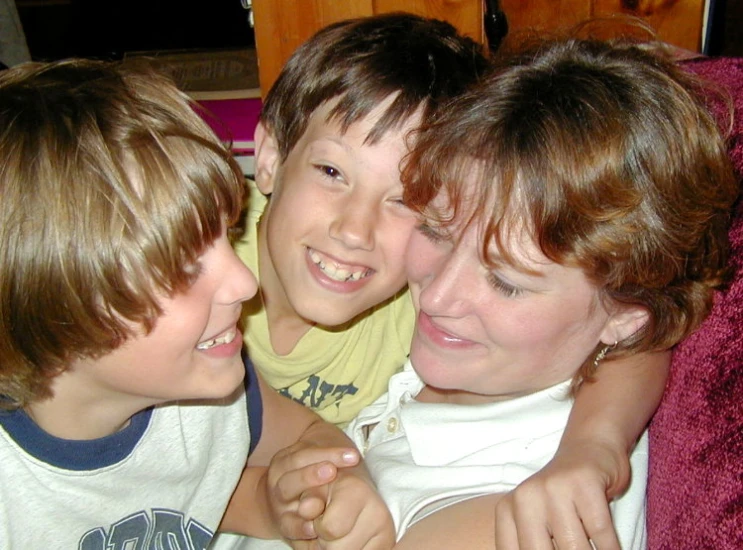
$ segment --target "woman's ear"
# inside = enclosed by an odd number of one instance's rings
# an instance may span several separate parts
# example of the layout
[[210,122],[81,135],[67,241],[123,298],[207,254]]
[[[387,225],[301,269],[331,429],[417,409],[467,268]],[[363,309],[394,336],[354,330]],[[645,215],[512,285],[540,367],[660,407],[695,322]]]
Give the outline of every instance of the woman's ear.
[[256,128],[254,137],[255,143],[255,181],[258,188],[263,194],[267,195],[273,192],[275,180],[277,174],[280,157],[277,143],[272,131],[263,124],[263,122],[259,122]]
[[648,322],[650,314],[646,308],[639,306],[627,306],[621,305],[609,318],[601,335],[601,340],[604,344],[609,345],[619,342],[631,336],[639,330]]

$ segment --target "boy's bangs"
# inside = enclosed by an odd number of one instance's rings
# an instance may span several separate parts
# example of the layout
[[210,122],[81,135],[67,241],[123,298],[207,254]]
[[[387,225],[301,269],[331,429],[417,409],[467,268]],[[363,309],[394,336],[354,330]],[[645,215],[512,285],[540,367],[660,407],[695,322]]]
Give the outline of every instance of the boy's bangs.
[[413,117],[417,116],[421,111],[424,100],[416,95],[395,90],[382,89],[378,87],[360,85],[345,92],[331,101],[336,103],[328,115],[328,121],[335,121],[340,125],[341,131],[345,133],[351,125],[360,121],[367,116],[390,96],[394,97],[366,137],[365,143],[372,146],[385,136],[388,132],[400,129]]
[[155,287],[170,293],[184,289],[191,281],[191,269],[202,253],[226,230],[236,224],[242,209],[245,190],[244,178],[237,164],[220,145],[193,137],[170,136],[162,138],[162,144],[139,147],[132,152],[134,163],[140,172],[136,177],[141,187],[141,200],[135,203],[131,214],[137,218],[152,220],[147,224],[138,224],[132,228],[127,247],[139,251],[140,259],[134,265],[147,266],[148,277]]

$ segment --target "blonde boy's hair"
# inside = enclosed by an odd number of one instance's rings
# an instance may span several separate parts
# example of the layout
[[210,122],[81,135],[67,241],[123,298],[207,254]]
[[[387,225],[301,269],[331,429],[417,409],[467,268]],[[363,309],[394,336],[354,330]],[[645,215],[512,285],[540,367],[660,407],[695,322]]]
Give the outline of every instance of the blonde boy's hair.
[[240,214],[245,184],[238,166],[198,115],[184,94],[167,78],[148,69],[94,61],[70,60],[46,64],[29,63],[0,74],[0,223],[0,390],[5,406],[16,407],[48,395],[49,380],[76,357],[97,357],[110,352],[138,331],[151,331],[161,311],[157,300],[188,288],[198,274],[198,257]]

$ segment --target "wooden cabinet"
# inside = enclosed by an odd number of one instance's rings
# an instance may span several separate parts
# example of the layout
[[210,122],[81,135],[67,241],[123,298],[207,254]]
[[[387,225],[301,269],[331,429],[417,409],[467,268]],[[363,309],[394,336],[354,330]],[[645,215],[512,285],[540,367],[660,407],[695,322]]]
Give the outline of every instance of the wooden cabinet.
[[277,77],[284,63],[295,49],[317,30],[328,24],[348,18],[395,11],[406,11],[449,21],[461,31],[480,42],[484,41],[482,32],[483,5],[481,0],[301,0],[253,0],[255,35],[261,90],[264,96]]
[[501,9],[506,13],[510,29],[515,32],[525,29],[546,30],[554,30],[572,26],[588,19],[622,14],[641,17],[657,32],[660,39],[679,47],[696,52],[701,51],[705,0],[500,0]]
[[[481,42],[485,42],[483,30],[484,0],[301,0],[253,0],[256,46],[262,95],[266,93],[277,77],[284,63],[295,49],[318,29],[333,22],[347,18],[394,11],[406,11],[449,21],[465,34]],[[516,33],[527,29],[540,30],[553,30],[571,26],[589,18],[620,14],[636,15],[645,19],[657,31],[660,38],[672,44],[693,51],[701,51],[702,26],[705,0],[500,0],[500,7],[505,12],[511,32]]]

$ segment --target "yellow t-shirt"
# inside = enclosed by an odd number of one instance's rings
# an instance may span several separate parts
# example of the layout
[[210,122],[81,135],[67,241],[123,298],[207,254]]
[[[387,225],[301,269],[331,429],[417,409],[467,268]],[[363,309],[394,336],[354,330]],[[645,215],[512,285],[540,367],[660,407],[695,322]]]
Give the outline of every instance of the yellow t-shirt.
[[[251,302],[246,306],[244,339],[251,359],[268,384],[298,402],[313,409],[327,421],[342,426],[349,422],[363,407],[371,403],[386,391],[388,379],[402,368],[409,353],[415,318],[412,302],[406,289],[345,325],[327,329],[312,326],[288,355],[280,356],[273,351],[270,341],[267,317],[261,303]],[[258,275],[257,227],[267,200],[251,182],[249,207],[245,234],[235,246],[238,256]]]

